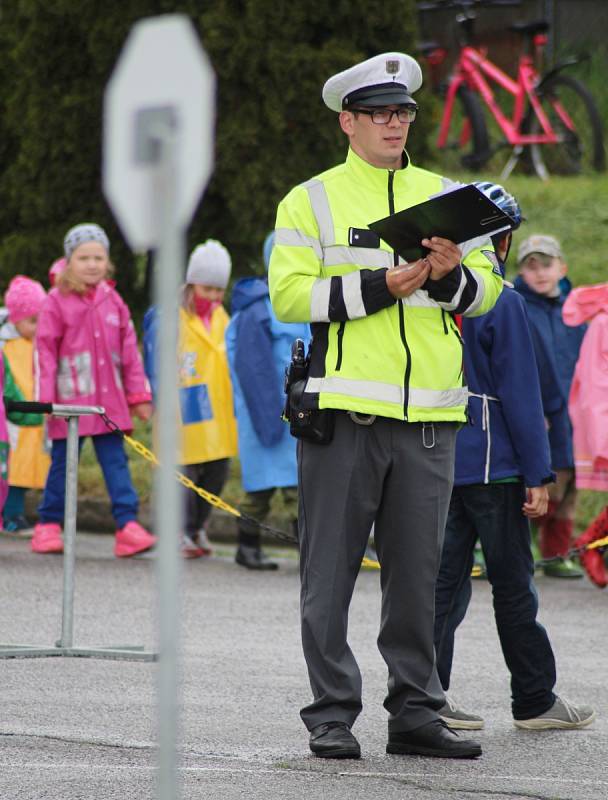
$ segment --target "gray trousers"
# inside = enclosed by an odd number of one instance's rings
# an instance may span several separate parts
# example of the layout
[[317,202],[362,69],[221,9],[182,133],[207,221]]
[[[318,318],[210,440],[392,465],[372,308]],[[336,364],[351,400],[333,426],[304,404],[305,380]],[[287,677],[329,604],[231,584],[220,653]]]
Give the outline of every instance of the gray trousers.
[[409,423],[379,417],[370,427],[356,424],[346,413],[337,412],[334,440],[326,447],[301,440],[298,444],[301,599],[302,642],[314,701],[300,712],[308,730],[324,722],[339,721],[352,725],[362,709],[360,670],[347,642],[348,610],[371,527],[375,521],[375,544],[381,566],[382,609],[378,646],[388,668],[388,693],[384,704],[389,713],[389,731],[409,731],[435,719],[445,700],[436,670],[433,641],[435,584],[453,479],[456,423]]

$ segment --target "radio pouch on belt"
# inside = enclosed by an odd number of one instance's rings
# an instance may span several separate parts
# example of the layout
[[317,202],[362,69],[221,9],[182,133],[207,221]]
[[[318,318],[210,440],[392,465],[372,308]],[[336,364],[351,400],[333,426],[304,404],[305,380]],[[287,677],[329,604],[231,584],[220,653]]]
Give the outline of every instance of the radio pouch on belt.
[[296,339],[292,346],[292,358],[290,364],[285,373],[285,386],[286,400],[284,412],[284,416],[289,422],[291,435],[321,445],[330,443],[333,437],[335,418],[335,411],[328,409],[318,410],[310,410],[304,406],[304,394],[307,381],[309,365],[309,358],[304,356],[304,342],[300,339]]

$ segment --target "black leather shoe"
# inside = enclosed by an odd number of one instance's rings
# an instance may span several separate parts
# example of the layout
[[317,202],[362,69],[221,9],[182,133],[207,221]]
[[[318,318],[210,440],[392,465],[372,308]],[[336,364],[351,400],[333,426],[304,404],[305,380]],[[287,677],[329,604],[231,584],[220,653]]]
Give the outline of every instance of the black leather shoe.
[[360,746],[357,740],[346,723],[340,722],[322,723],[311,730],[309,744],[311,750],[318,758],[357,759],[361,756]]
[[390,732],[386,749],[388,754],[406,754],[445,758],[476,758],[482,755],[481,746],[475,741],[461,738],[459,734],[449,728],[443,721],[438,719],[410,731],[404,732]]
[[238,547],[235,558],[236,563],[249,569],[254,570],[278,570],[278,564],[267,557],[259,547],[240,544]]

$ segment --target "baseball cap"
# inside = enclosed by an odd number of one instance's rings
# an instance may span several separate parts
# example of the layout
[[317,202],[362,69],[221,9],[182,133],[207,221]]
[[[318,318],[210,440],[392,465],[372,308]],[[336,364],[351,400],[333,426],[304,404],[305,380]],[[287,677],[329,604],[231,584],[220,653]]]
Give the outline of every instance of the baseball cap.
[[552,257],[563,259],[563,255],[560,244],[557,239],[549,235],[535,234],[527,238],[519,245],[517,259],[519,264],[532,253],[543,254]]

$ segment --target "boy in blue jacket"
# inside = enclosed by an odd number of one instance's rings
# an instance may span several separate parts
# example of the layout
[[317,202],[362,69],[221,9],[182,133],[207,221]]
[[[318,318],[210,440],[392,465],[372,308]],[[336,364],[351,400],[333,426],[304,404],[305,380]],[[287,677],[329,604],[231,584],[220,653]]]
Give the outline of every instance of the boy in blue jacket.
[[[284,400],[283,382],[285,369],[291,359],[291,344],[298,337],[307,343],[310,337],[309,325],[281,323],[277,320],[270,303],[267,278],[252,277],[239,280],[233,287],[231,306],[232,318],[226,330],[226,344],[232,382],[237,423],[242,482],[247,494],[240,507],[244,513],[258,520],[264,520],[268,514],[272,497],[276,490],[280,490],[296,531],[298,494],[297,481],[296,440],[290,435],[289,427],[281,418]],[[236,563],[249,569],[260,570],[277,569],[277,564],[266,556],[261,549],[259,528],[239,519]],[[274,231],[265,240],[263,252],[267,269],[274,241]]]
[[[586,326],[569,327],[562,321],[562,308],[571,286],[566,276],[567,268],[559,242],[552,236],[535,234],[521,242],[518,252],[519,277],[515,280],[515,288],[525,300],[538,369],[544,413],[548,429],[552,468],[556,473],[556,481],[549,491],[549,512],[539,521],[539,544],[542,557],[552,557],[566,553],[571,546],[576,498],[572,441],[572,429],[568,413],[568,399],[572,380]],[[552,562],[544,568],[545,574],[554,577],[579,578],[584,573],[570,560]]]
[[[470,575],[476,538],[480,540],[492,589],[496,624],[505,661],[511,674],[512,708],[515,726],[526,729],[577,728],[591,723],[596,715],[590,707],[575,707],[552,692],[556,679],[554,655],[545,629],[537,622],[538,600],[533,581],[534,568],[528,519],[544,515],[548,502],[547,485],[553,481],[546,429],[533,347],[522,298],[507,283],[494,308],[484,316],[463,319],[464,370],[469,390],[469,423],[459,431],[456,446],[455,478],[436,589],[435,643],[439,676],[445,692],[449,687],[455,631],[465,615],[471,595]],[[517,201],[500,186],[483,182],[476,185],[511,217],[515,230],[523,219]],[[450,727],[468,729],[483,728],[483,718],[463,711],[447,697],[441,715]],[[502,275],[512,236],[510,231],[492,237]]]

